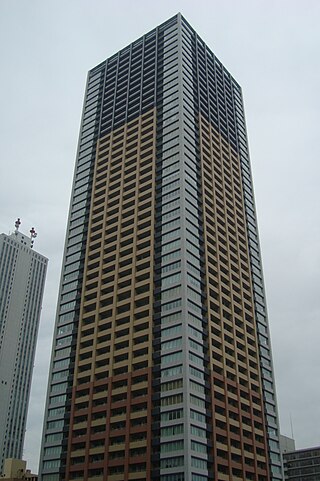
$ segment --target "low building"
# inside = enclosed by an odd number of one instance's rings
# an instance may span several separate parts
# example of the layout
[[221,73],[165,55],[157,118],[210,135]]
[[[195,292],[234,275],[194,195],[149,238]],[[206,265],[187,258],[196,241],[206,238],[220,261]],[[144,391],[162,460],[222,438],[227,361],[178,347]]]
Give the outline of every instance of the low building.
[[283,458],[285,481],[320,481],[320,445],[319,447],[315,447],[297,450],[289,452],[283,452]]
[[0,478],[4,481],[29,480],[27,481],[38,481],[38,475],[32,474],[30,470],[25,468],[27,464],[26,461],[19,459],[9,458],[5,459],[3,472]]
[[295,441],[294,439],[287,436],[283,435],[280,434],[279,440],[280,442],[280,450],[283,457],[283,453],[295,451]]

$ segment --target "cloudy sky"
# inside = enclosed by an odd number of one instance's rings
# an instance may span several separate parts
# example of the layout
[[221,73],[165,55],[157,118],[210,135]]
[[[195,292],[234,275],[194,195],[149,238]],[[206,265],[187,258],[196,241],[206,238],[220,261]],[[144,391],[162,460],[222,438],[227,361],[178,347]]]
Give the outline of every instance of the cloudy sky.
[[33,470],[37,471],[47,379],[64,238],[86,74],[89,69],[179,11],[184,15],[242,86],[244,95],[269,311],[281,427],[283,434],[291,435],[291,418],[297,448],[320,445],[320,295],[319,170],[320,2],[316,0],[183,0],[121,0],[0,0],[1,103],[0,116],[0,232],[12,232],[16,217],[22,218],[21,230],[27,233],[33,225],[38,233],[35,248],[50,259],[35,365],[24,455]]

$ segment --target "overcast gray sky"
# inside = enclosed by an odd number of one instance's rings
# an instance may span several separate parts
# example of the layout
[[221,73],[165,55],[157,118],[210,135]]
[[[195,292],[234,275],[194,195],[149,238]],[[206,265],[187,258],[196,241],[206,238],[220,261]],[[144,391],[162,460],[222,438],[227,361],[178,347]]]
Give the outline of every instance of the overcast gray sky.
[[0,180],[0,232],[12,232],[16,217],[22,218],[21,230],[27,233],[33,225],[39,234],[34,248],[50,259],[36,357],[24,455],[33,470],[37,471],[47,379],[66,223],[82,104],[87,71],[106,58],[179,11],[182,13],[242,86],[244,95],[267,293],[282,434],[291,435],[290,415],[297,447],[320,445],[320,294],[319,170],[320,2],[316,0],[210,0],[121,0],[0,0],[0,53],[2,73],[0,80],[1,109],[0,114],[1,169]]

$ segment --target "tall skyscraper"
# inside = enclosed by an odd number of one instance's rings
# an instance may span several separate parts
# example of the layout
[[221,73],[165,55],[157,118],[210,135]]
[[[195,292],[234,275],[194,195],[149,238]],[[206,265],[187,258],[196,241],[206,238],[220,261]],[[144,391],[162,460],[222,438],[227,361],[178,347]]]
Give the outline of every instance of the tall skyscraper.
[[20,222],[18,219],[15,232],[11,235],[1,234],[0,239],[0,474],[2,471],[5,458],[22,458],[23,443],[25,434],[27,413],[37,336],[47,267],[47,259],[32,249],[35,234],[34,228],[30,231],[31,239],[18,231]]
[[246,481],[282,480],[276,403],[266,308],[241,89],[238,84],[182,16],[178,14],[91,70],[88,75],[70,209],[49,383],[40,468],[42,481],[74,480]]

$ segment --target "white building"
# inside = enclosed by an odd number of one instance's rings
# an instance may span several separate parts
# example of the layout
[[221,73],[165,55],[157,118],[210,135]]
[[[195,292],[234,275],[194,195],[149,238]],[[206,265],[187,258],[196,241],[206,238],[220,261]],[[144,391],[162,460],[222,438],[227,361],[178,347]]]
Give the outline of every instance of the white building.
[[11,235],[1,234],[0,239],[0,408],[0,474],[2,471],[5,458],[22,458],[22,452],[25,432],[27,413],[35,351],[41,309],[48,259],[33,250],[34,229],[30,230],[31,238],[17,231],[20,223],[18,219],[15,232]]

